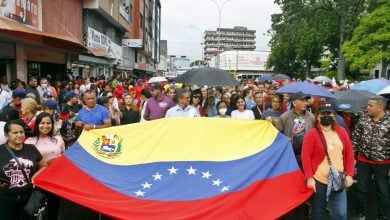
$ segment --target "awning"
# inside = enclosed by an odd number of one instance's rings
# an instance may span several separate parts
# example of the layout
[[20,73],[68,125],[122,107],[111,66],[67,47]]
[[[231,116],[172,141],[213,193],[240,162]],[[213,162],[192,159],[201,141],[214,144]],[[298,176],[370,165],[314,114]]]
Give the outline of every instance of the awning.
[[94,56],[107,58],[110,59],[116,59],[115,56],[111,55],[113,54],[105,50],[100,48],[86,47],[90,53],[92,53]]
[[70,51],[75,51],[80,52],[86,48],[75,38],[69,35],[61,34],[56,34],[48,32],[44,32],[30,28],[22,24],[15,22],[2,18],[0,18],[0,34],[3,34],[21,39],[31,41],[58,48]]

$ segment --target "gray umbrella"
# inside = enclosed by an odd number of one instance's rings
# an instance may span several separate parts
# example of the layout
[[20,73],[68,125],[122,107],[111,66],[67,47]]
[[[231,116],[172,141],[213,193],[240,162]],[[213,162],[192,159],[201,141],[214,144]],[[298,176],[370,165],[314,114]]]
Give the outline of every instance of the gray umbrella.
[[376,94],[374,94],[364,90],[342,90],[344,91],[339,91],[335,92],[336,100],[336,107],[337,111],[356,112],[363,112],[366,108],[368,103],[368,99],[373,96]]
[[272,77],[274,81],[275,80],[290,80],[292,79],[288,76],[284,74],[277,74]]
[[213,68],[205,67],[207,68],[198,68],[192,69],[186,72],[182,75],[177,77],[176,82],[192,85],[198,85],[219,86],[235,86],[239,85],[239,83],[231,74],[226,71],[221,69]]

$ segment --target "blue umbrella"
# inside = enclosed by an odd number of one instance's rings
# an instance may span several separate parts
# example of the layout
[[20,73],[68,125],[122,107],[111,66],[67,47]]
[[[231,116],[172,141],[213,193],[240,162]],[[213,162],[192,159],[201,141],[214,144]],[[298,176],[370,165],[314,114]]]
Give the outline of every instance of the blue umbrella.
[[273,80],[273,78],[271,74],[265,74],[259,77],[259,81],[263,82],[264,81],[269,81]]
[[353,90],[366,90],[372,93],[376,94],[386,87],[386,86],[390,85],[390,81],[386,79],[381,78],[379,79],[374,79],[360,82],[352,87]]
[[279,89],[275,92],[284,94],[285,93],[292,94],[300,91],[306,95],[314,96],[316,97],[335,98],[335,96],[323,87],[311,83],[305,82],[295,82],[284,86]]

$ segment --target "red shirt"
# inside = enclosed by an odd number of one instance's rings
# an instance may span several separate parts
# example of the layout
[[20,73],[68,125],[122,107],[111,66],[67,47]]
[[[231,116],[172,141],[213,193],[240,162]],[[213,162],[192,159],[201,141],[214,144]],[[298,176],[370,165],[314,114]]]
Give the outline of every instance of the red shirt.
[[[305,178],[307,179],[313,176],[317,169],[317,168],[321,163],[326,155],[319,135],[316,129],[312,128],[306,135],[303,141],[302,151],[301,156],[303,168],[305,174]],[[337,126],[336,131],[343,145],[343,156],[344,168],[347,176],[354,176],[354,157],[353,148],[348,134],[343,127]],[[322,131],[320,126],[318,126],[321,132]]]

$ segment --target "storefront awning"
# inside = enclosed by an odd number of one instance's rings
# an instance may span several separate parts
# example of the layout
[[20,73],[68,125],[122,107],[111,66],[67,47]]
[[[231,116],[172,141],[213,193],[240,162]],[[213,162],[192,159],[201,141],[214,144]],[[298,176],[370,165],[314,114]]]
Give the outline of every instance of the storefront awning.
[[69,35],[61,34],[56,34],[48,32],[44,32],[34,29],[28,27],[22,24],[2,18],[0,18],[0,34],[3,34],[21,39],[38,43],[65,50],[79,52],[86,48],[75,38]]
[[111,59],[116,59],[115,56],[112,55],[112,53],[110,53],[107,51],[103,49],[99,48],[87,47],[88,51],[94,55],[94,56],[106,58]]

